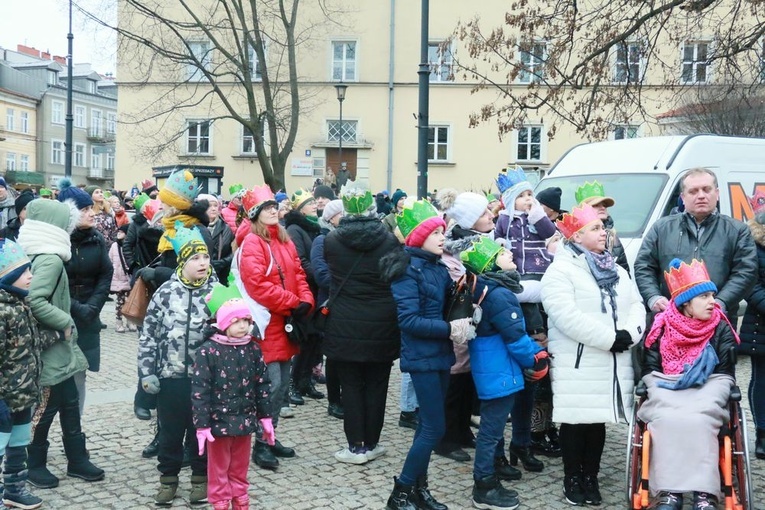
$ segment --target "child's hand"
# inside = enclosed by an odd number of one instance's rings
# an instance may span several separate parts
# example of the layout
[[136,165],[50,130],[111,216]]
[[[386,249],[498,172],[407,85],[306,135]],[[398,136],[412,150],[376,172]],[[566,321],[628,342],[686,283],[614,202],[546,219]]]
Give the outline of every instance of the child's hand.
[[10,429],[12,425],[11,420],[11,413],[5,401],[5,400],[0,399],[0,429],[7,430],[5,429]]
[[534,198],[533,204],[531,208],[528,213],[528,219],[531,224],[535,224],[543,218],[547,216],[544,210],[539,202]]
[[267,442],[268,445],[273,446],[275,443],[275,433],[272,421],[272,418],[268,417],[269,418],[263,418],[259,420],[263,430],[263,440]]
[[211,428],[207,427],[208,428],[201,428],[197,429],[196,434],[197,439],[198,443],[198,451],[200,456],[204,455],[205,445],[206,442],[214,442],[215,440],[211,432]]

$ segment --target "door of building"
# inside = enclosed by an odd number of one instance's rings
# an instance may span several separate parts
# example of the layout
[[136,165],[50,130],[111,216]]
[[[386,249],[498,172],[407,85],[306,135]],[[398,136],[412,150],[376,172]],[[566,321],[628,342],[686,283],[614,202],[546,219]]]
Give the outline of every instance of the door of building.
[[[342,157],[351,176],[350,180],[356,180],[357,168],[357,148],[349,149],[343,148]],[[338,148],[326,148],[326,167],[330,168],[335,175],[340,171],[341,165],[339,150]]]

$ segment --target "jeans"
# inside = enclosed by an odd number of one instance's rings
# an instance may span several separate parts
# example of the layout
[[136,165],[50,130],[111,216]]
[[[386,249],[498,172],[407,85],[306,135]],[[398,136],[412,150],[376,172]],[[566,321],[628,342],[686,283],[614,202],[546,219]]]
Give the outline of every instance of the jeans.
[[399,480],[406,485],[413,485],[419,477],[426,475],[432,451],[439,443],[445,432],[445,403],[450,374],[449,370],[439,371],[417,372],[411,373],[411,379],[420,405],[419,410],[419,423],[414,435],[413,443],[408,453]]
[[339,377],[343,395],[344,415],[344,431],[349,445],[363,445],[373,447],[378,444],[383,426],[389,381],[392,363],[388,362],[377,363],[369,362],[358,362],[334,361]]
[[524,448],[530,446],[531,442],[531,426],[532,414],[534,406],[534,399],[536,384],[526,381],[524,389],[515,394],[515,400],[511,411],[512,415],[511,421],[512,425],[512,433],[511,444],[516,447]]
[[765,430],[765,356],[751,356],[751,377],[748,392],[748,396],[755,426],[759,430]]
[[413,412],[419,407],[418,398],[415,392],[411,377],[409,373],[404,372],[401,376],[401,385],[400,408],[401,412]]
[[474,479],[481,479],[494,474],[494,458],[504,456],[504,431],[508,415],[512,410],[518,393],[507,396],[489,400],[482,400],[480,413],[481,417],[480,425],[476,439],[476,445],[474,465]]
[[198,455],[198,448],[196,442],[196,431],[193,425],[191,403],[191,380],[187,378],[164,378],[159,380],[161,389],[157,396],[157,414],[161,425],[158,438],[159,442],[158,469],[163,476],[177,476],[181,469],[184,451],[184,436],[190,454],[191,470],[193,475],[207,475],[207,457]]

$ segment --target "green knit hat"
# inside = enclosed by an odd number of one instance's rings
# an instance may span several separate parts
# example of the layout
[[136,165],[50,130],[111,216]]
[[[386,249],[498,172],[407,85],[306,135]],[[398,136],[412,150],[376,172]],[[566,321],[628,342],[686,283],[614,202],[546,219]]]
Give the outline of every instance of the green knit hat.
[[477,274],[481,274],[491,267],[499,253],[504,249],[502,245],[487,237],[481,236],[480,241],[473,241],[472,246],[460,253],[460,257],[464,265],[471,271]]

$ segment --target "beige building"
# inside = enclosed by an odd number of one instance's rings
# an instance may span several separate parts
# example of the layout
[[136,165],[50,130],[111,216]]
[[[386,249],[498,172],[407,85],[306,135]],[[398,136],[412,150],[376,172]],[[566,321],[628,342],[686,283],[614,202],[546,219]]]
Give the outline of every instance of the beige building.
[[0,162],[4,171],[2,175],[6,176],[14,184],[22,188],[34,183],[29,182],[28,175],[37,169],[36,152],[36,129],[38,100],[33,97],[9,90],[0,88]]
[[[362,2],[342,15],[340,22],[319,27],[310,41],[298,47],[298,69],[303,107],[296,142],[286,172],[287,191],[310,186],[330,168],[336,172],[340,165],[338,141],[342,135],[342,159],[357,179],[367,182],[373,191],[401,188],[414,195],[417,181],[417,133],[420,2]],[[457,44],[444,54],[438,44],[452,33],[458,21],[474,17],[478,8],[483,20],[501,20],[510,4],[499,0],[476,2],[442,0],[430,6],[431,72],[430,76],[429,191],[449,186],[461,189],[489,190],[498,171],[511,165],[522,165],[533,178],[544,173],[572,146],[584,141],[571,127],[559,126],[553,140],[548,139],[550,113],[540,113],[500,139],[493,121],[469,128],[469,115],[498,96],[495,90],[470,93],[476,83],[451,70],[451,52],[461,56],[466,51]],[[205,101],[197,108],[177,109],[142,125],[122,125],[117,135],[117,168],[126,169],[115,176],[117,188],[126,189],[152,175],[152,168],[163,167],[158,177],[174,167],[202,167],[211,175],[223,175],[221,186],[211,181],[209,190],[228,197],[227,186],[240,182],[248,186],[263,182],[252,141],[235,121],[224,119],[209,121],[223,111],[216,101]],[[118,61],[119,119],[149,117],[149,107],[175,83],[187,80],[190,70],[178,64],[163,67],[154,61],[151,77],[147,73],[148,66],[137,65],[133,55],[121,54]],[[701,32],[698,39],[678,48],[674,42],[666,48],[666,58],[677,62],[677,71],[687,83],[707,83],[710,74],[700,61],[709,42]],[[647,72],[636,42],[611,56],[614,83]],[[641,118],[612,128],[610,138],[620,138],[661,134],[658,123],[647,123]],[[543,41],[519,56],[529,71],[519,75],[516,86],[520,92],[535,78],[534,69],[545,50]],[[661,86],[643,89],[649,114],[654,116],[672,108]],[[171,144],[171,151],[149,155],[145,147],[146,138]],[[342,108],[342,127],[339,122],[340,107],[334,86],[341,81],[348,86]],[[210,47],[200,33],[192,47],[204,50]],[[199,98],[206,88],[203,83],[187,96]],[[210,60],[223,58],[212,50]]]

